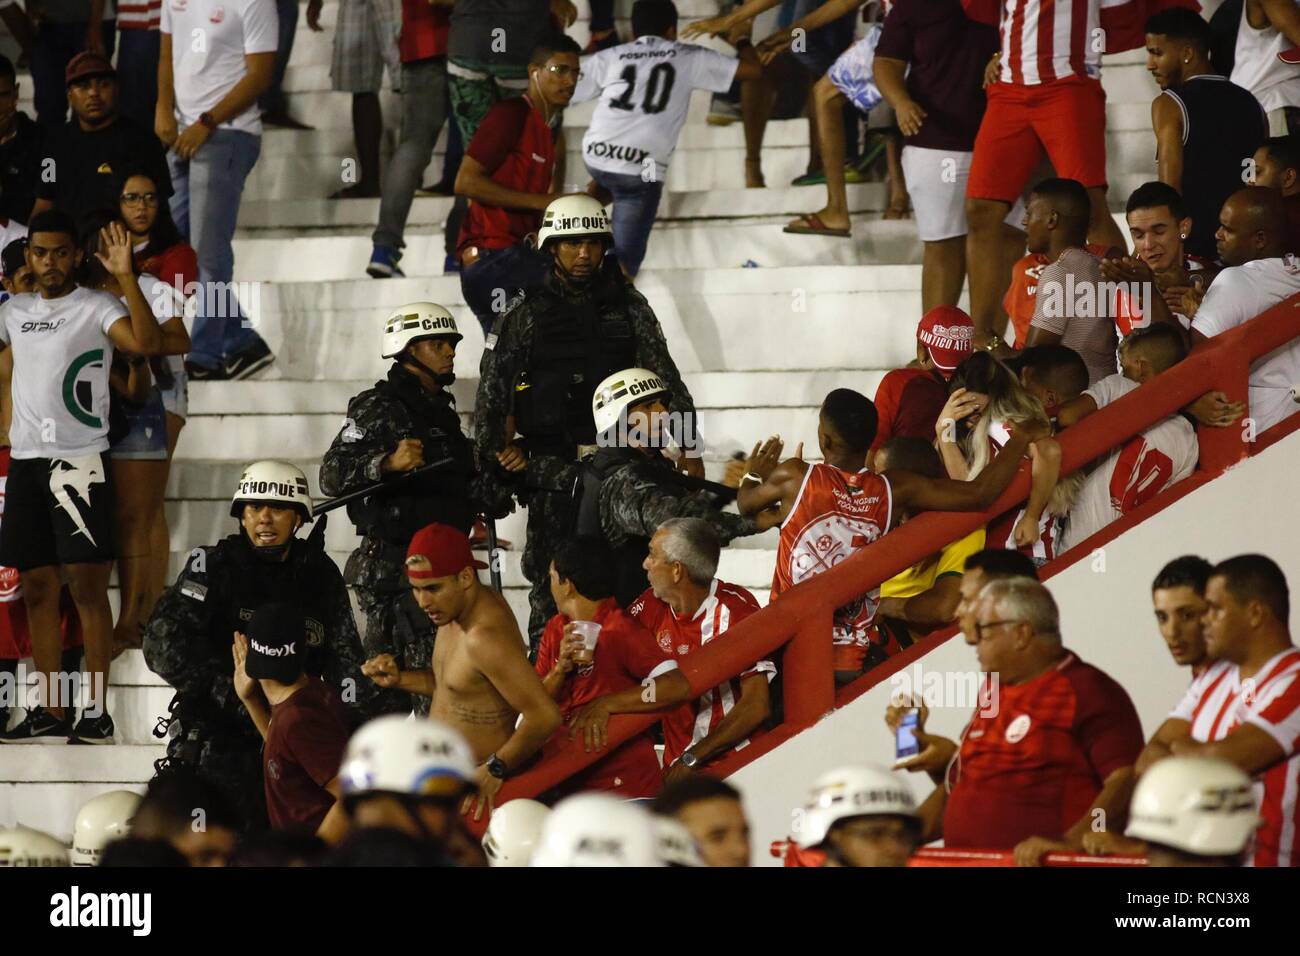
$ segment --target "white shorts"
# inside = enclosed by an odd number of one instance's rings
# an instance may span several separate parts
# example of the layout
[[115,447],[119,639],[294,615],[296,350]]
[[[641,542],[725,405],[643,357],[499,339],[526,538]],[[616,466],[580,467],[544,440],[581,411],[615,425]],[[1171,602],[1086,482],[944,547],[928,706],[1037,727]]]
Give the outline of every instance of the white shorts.
[[[965,194],[973,153],[968,151],[952,151],[904,145],[901,155],[901,163],[917,226],[918,236],[923,242],[935,242],[966,235],[968,229],[965,211]],[[1024,202],[1022,197],[1011,209],[1003,222],[1021,230],[1024,216]]]

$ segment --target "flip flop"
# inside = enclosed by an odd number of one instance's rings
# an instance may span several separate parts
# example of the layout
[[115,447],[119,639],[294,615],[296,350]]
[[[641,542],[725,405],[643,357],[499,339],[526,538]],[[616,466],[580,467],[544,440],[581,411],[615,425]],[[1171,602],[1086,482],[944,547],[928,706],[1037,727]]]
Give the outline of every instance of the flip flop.
[[814,213],[800,216],[797,221],[784,227],[783,232],[788,234],[803,235],[818,235],[832,237],[847,238],[851,236],[851,229],[832,229],[826,226],[820,219],[818,215]]

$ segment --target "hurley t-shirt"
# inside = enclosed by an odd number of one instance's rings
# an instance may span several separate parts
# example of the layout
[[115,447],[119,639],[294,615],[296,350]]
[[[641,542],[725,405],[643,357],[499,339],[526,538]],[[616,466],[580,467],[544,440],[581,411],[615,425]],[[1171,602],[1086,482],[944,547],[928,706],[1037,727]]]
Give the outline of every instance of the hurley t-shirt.
[[[1208,338],[1225,332],[1254,318],[1278,303],[1300,292],[1300,260],[1292,254],[1281,258],[1260,259],[1221,271],[1211,283],[1192,322],[1192,330]],[[1257,433],[1266,429],[1300,410],[1289,389],[1294,385],[1300,385],[1300,342],[1292,341],[1257,359],[1250,366],[1248,380],[1248,415],[1255,420]]]
[[897,0],[884,21],[875,56],[908,62],[909,70],[905,81],[908,94],[927,114],[919,132],[904,139],[907,146],[953,151],[972,151],[985,108],[983,77],[985,66],[999,47],[998,29],[966,18],[960,0]]
[[732,84],[739,61],[695,44],[684,43],[655,36],[643,36],[632,42],[592,54],[582,59],[582,73],[572,103],[601,97],[583,139],[583,159],[588,167],[613,173],[662,178],[686,120],[693,89],[725,92]]
[[333,805],[336,799],[324,788],[338,773],[350,733],[344,710],[336,691],[317,678],[311,678],[306,685],[272,708],[270,722],[263,750],[264,778],[268,815],[272,828],[301,827],[315,832]]
[[44,299],[37,293],[22,293],[0,305],[0,340],[13,349],[12,414],[10,437],[14,459],[71,458],[98,453],[108,449],[109,369],[113,347],[107,333],[113,323],[128,316],[127,308],[110,293],[79,287],[58,299]]
[[[274,0],[232,0],[227,4],[213,0],[164,0],[160,24],[161,33],[173,35],[172,54],[177,119],[182,129],[198,122],[200,115],[216,106],[247,73],[245,55],[276,52],[278,47],[278,16]],[[259,135],[262,130],[260,109],[254,101],[243,113],[221,125],[220,129],[232,129]],[[203,36],[205,43],[190,42],[196,36]]]

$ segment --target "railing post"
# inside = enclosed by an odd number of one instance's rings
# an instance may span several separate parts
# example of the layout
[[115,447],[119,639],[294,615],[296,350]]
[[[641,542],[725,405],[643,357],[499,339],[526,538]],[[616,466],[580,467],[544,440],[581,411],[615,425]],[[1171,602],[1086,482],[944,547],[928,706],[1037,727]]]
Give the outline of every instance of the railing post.
[[[1245,459],[1249,453],[1248,437],[1253,442],[1257,430],[1249,427],[1244,419],[1234,425],[1226,427],[1199,426],[1197,430],[1201,471],[1215,476]],[[1211,387],[1224,392],[1231,401],[1247,402],[1248,392],[1249,359],[1243,347],[1223,348],[1214,365],[1214,372]]]
[[793,727],[802,728],[810,726],[834,708],[834,689],[832,643],[832,611],[827,607],[802,616],[798,631],[786,646],[783,664],[785,722]]

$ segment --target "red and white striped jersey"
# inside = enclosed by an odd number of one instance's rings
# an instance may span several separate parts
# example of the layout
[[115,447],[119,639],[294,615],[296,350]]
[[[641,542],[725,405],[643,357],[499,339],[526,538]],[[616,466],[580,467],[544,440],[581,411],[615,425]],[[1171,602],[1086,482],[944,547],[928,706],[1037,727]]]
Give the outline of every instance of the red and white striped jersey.
[[[693,617],[688,620],[679,618],[669,605],[655,597],[652,590],[647,590],[628,608],[627,613],[654,634],[660,649],[679,660],[725,634],[729,628],[760,609],[758,602],[747,588],[713,579],[708,594]],[[775,677],[776,670],[773,662],[762,660],[739,676],[718,685],[694,701],[683,705],[665,716],[662,722],[665,744],[663,766],[670,767],[686,749],[698,743],[715,730],[740,697],[740,681],[756,674],[765,674],[769,682]],[[738,750],[749,744],[751,738],[739,742],[733,749]]]
[[1242,682],[1237,665],[1222,660],[1214,663],[1196,679],[1170,717],[1190,723],[1191,738],[1202,743],[1223,740],[1242,724],[1253,724],[1275,740],[1287,756],[1255,777],[1254,785],[1255,797],[1263,823],[1256,833],[1252,857],[1253,866],[1300,866],[1300,739],[1300,649],[1291,647],[1272,658],[1255,676]]
[[[1060,536],[1060,517],[1044,511],[1039,520],[1038,535],[1028,546],[1017,547],[1014,540],[1014,528],[1026,511],[1021,507],[1003,514],[989,523],[986,535],[986,548],[1018,550],[1030,558],[1039,566],[1053,560],[1058,550],[1058,540]],[[1010,431],[1004,422],[992,420],[988,432],[990,447],[990,462],[1010,439]]]
[[159,31],[162,0],[119,0],[117,7],[117,24],[120,30],[146,30]]
[[1100,12],[1104,0],[1002,0],[1000,25],[1001,43],[1001,82],[1029,86],[1074,77],[1099,78],[1105,38],[1100,25]]

